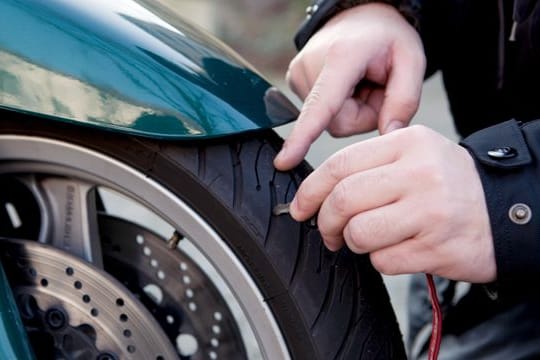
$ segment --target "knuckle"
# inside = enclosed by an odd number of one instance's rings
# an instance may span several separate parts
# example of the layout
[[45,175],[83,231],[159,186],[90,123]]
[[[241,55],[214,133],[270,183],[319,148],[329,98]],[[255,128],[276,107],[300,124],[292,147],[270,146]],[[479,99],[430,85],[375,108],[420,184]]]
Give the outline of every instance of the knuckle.
[[369,245],[378,243],[380,239],[382,239],[389,226],[387,219],[383,214],[377,214],[377,216],[370,216],[367,214],[364,215],[351,220],[349,226],[351,241],[358,248],[369,250],[374,247]]
[[417,124],[410,126],[408,129],[407,136],[411,138],[412,138],[413,141],[421,143],[431,138],[432,134],[432,130],[430,129],[426,126],[418,124]]
[[[413,51],[407,51],[407,55],[410,59],[412,64],[415,64],[420,67],[420,68],[425,70],[425,69],[427,65],[427,59],[424,51],[420,51],[417,49],[414,50],[410,49],[408,49]],[[418,45],[422,47],[421,41]]]
[[364,226],[370,237],[373,241],[377,242],[386,235],[385,234],[388,230],[390,224],[388,223],[387,218],[383,212],[379,212],[376,216],[371,216]]
[[311,187],[307,186],[303,188],[302,187],[301,191],[297,192],[296,197],[296,204],[297,208],[301,211],[306,211],[311,208],[313,204],[317,204],[319,201],[319,195],[317,191]]
[[432,190],[437,192],[439,196],[444,194],[447,188],[447,178],[445,172],[446,171],[443,163],[440,163],[433,161],[428,160],[414,167],[412,175],[417,179],[419,184],[426,190]]
[[324,99],[322,95],[322,83],[316,82],[305,100],[303,107],[303,112],[308,112],[316,107],[318,115],[325,119],[329,120],[335,117],[339,112],[340,108],[338,103],[334,101],[329,101],[332,99]]
[[368,229],[362,224],[357,221],[352,220],[348,225],[346,237],[348,241],[348,244],[352,251],[356,253],[365,253],[369,247],[369,239],[371,239]]
[[303,59],[301,55],[302,54],[299,54],[293,58],[290,62],[288,66],[287,72],[291,74],[296,74],[300,72],[300,70],[303,66]]
[[351,47],[348,42],[341,38],[335,38],[332,42],[328,47],[327,54],[327,58],[337,58],[350,55]]
[[295,83],[296,85],[297,81],[295,78],[295,74],[289,69],[286,74],[285,78],[287,85],[291,88],[295,88]]
[[339,151],[331,157],[326,166],[328,174],[334,181],[340,181],[344,176],[348,174],[349,162],[347,154],[345,151]]
[[327,130],[330,135],[334,137],[339,137],[346,136],[347,132],[343,127],[342,124],[334,119],[334,121],[328,126]]
[[440,224],[450,224],[452,217],[452,213],[449,206],[447,206],[440,204],[442,205],[438,205],[430,206],[426,211],[426,218],[429,219],[430,223],[437,225]]
[[405,97],[404,97],[399,101],[401,102],[400,106],[403,113],[412,114],[414,114],[417,110],[419,106],[419,101],[420,101],[419,97],[417,97],[411,94]]
[[305,100],[302,107],[302,113],[307,113],[311,112],[314,107],[318,104],[321,98],[320,94],[320,90],[316,84],[311,90],[305,99]]
[[425,184],[435,185],[439,184],[442,180],[442,175],[440,172],[440,166],[434,162],[425,161],[419,164],[418,164],[412,168],[412,175],[416,177],[420,181]]
[[394,275],[398,274],[397,268],[393,259],[391,259],[382,252],[374,252],[370,254],[370,259],[373,266],[376,270],[383,274],[388,275]]
[[350,196],[350,187],[347,181],[342,181],[336,185],[333,190],[329,196],[328,201],[331,208],[338,216],[342,217],[348,215],[349,204],[348,199]]
[[321,230],[321,237],[322,235],[324,245],[331,251],[335,251],[341,248],[343,244],[343,243],[341,238],[329,233],[323,233]]
[[288,68],[285,79],[286,77],[287,84],[291,85],[292,84],[297,84],[299,83],[301,79],[300,79],[302,72],[300,69],[301,65],[300,66],[301,61],[296,58],[291,61]]

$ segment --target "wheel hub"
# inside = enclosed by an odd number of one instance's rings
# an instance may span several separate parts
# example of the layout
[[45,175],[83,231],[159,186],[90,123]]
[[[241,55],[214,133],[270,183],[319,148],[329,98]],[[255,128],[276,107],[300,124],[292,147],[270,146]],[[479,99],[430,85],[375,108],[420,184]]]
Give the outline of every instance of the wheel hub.
[[161,360],[178,358],[176,352],[159,325],[152,316],[121,284],[108,274],[80,259],[46,245],[30,241],[3,239],[0,243],[2,261],[9,279],[24,322],[31,336],[40,334],[39,340],[49,342],[48,346],[38,348],[55,355],[63,355],[69,358],[92,358],[107,359],[128,358]]

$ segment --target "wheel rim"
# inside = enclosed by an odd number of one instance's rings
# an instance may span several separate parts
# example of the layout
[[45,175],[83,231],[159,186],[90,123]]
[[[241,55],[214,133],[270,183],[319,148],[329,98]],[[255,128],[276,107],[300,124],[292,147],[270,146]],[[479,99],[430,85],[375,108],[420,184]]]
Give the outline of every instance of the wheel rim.
[[[243,266],[224,242],[217,234],[196,212],[158,183],[146,177],[141,173],[114,159],[91,150],[60,141],[45,138],[13,135],[1,135],[0,142],[0,173],[48,174],[61,175],[70,178],[81,179],[90,184],[97,184],[114,190],[145,206],[173,227],[191,239],[197,239],[192,243],[204,257],[221,275],[229,290],[234,296],[236,303],[230,306],[238,308],[241,314],[235,314],[236,319],[244,317],[250,325],[241,329],[249,358],[273,358],[288,359],[289,355],[283,338],[275,320],[261,293]],[[91,253],[92,249],[82,250]],[[248,339],[254,337],[254,343]]]

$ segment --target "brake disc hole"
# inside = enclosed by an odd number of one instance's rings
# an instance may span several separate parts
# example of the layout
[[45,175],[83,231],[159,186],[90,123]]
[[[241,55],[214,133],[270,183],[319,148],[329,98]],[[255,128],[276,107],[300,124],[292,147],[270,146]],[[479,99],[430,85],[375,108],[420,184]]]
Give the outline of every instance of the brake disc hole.
[[197,339],[191,334],[179,334],[176,339],[176,343],[177,349],[180,354],[185,357],[193,356],[198,350],[199,346]]
[[22,222],[16,208],[12,203],[8,202],[6,203],[5,204],[5,208],[11,222],[11,224],[14,229],[18,229],[22,226]]
[[162,303],[164,296],[162,289],[157,285],[155,284],[148,284],[142,289],[145,293],[155,304],[159,305]]

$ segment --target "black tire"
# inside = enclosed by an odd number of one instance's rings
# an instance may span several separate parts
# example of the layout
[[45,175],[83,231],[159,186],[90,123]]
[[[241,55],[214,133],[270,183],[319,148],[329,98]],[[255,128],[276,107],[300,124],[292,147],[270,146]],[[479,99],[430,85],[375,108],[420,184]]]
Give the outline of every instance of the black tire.
[[271,162],[283,141],[272,131],[261,131],[242,136],[202,142],[168,142],[129,136],[35,118],[0,110],[0,134],[20,134],[58,139],[92,149],[117,159],[149,176],[167,188],[188,204],[214,228],[232,249],[257,284],[276,318],[292,357],[298,359],[400,359],[405,357],[401,335],[387,293],[380,276],[372,267],[368,257],[355,255],[346,250],[335,253],[326,250],[322,244],[319,233],[306,225],[297,223],[287,216],[272,217],[272,208],[277,203],[291,200],[299,183],[311,170],[305,162],[289,173],[276,172]]

